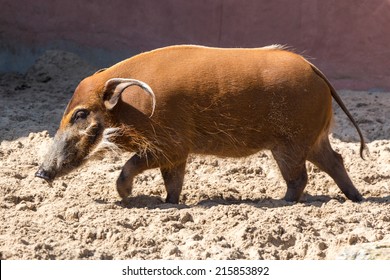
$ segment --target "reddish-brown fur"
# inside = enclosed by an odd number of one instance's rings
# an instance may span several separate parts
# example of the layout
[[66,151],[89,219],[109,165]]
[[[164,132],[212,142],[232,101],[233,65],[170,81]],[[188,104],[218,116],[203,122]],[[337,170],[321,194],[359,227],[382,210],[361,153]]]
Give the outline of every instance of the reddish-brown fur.
[[[244,157],[263,149],[271,150],[279,166],[288,188],[285,199],[291,201],[299,200],[307,181],[305,161],[310,160],[333,178],[347,197],[354,201],[360,201],[362,197],[347,175],[340,156],[332,150],[328,138],[332,115],[332,95],[351,119],[358,130],[363,148],[364,142],[359,129],[335,91],[320,71],[302,57],[276,46],[254,49],[224,49],[195,46],[173,46],[141,54],[126,60],[84,79],[78,87],[64,114],[58,133],[63,134],[75,125],[82,129],[94,122],[98,126],[95,139],[78,146],[85,158],[96,146],[105,128],[119,128],[109,139],[119,147],[136,153],[125,165],[117,182],[117,188],[122,199],[130,194],[134,176],[147,169],[160,167],[168,193],[167,202],[178,203],[182,186],[187,158],[190,153],[209,154],[226,157]],[[112,78],[125,78],[139,80],[149,85],[155,94],[156,106],[152,118],[152,104],[150,96],[143,93],[143,89],[131,86],[121,94],[121,100],[110,110],[103,103],[112,98],[114,89],[105,84]],[[79,108],[87,109],[89,115],[85,122],[72,123],[72,117]],[[56,175],[62,170],[55,170],[47,164]],[[76,163],[67,168],[71,170]]]

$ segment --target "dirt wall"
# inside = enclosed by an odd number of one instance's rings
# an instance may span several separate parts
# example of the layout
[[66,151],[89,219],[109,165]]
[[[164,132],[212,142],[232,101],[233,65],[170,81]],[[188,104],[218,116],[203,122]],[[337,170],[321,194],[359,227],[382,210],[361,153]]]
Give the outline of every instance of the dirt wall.
[[361,89],[371,89],[375,88],[390,89],[389,77],[390,73],[390,0],[353,1],[283,0],[272,1],[260,0],[204,0],[190,1],[168,0],[163,1],[151,0],[144,1],[138,0],[55,1],[41,0],[32,1],[20,0],[0,0],[0,71],[26,71],[46,49],[60,49],[74,52],[95,65],[106,66],[124,58],[140,52],[172,44],[202,44],[212,46],[235,47],[251,47],[277,43],[288,45],[312,59],[329,77],[338,88]]

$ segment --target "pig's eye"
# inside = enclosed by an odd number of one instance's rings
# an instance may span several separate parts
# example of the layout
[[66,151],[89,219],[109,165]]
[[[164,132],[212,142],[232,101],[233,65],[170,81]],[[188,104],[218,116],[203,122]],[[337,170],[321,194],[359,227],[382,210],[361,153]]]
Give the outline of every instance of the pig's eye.
[[75,122],[76,122],[80,120],[86,119],[89,113],[88,111],[84,109],[79,109],[81,110],[78,110],[74,113],[72,118],[74,123]]

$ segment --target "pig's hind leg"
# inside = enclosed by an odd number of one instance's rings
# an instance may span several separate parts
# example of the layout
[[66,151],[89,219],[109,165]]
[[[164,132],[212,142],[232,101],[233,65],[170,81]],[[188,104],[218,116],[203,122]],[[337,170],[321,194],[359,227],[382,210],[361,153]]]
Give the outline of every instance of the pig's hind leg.
[[319,168],[323,171],[327,173],[336,183],[342,192],[344,193],[346,197],[355,202],[360,202],[363,198],[359,192],[354,186],[345,169],[341,155],[334,151],[331,146],[328,137],[325,137],[319,141],[317,145],[312,148],[308,156],[308,160],[315,164]]
[[307,183],[308,178],[305,164],[306,158],[306,154],[302,148],[298,147],[283,146],[279,146],[271,150],[274,158],[276,161],[283,177],[286,182],[287,186],[287,190],[285,195],[284,200],[292,202],[298,202],[300,199]]

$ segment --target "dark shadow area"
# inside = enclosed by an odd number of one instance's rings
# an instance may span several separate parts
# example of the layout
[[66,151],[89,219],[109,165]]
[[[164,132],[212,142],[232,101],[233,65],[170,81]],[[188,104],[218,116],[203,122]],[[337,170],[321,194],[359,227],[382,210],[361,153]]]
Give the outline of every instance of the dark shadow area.
[[11,109],[6,110],[2,110],[3,115],[0,121],[0,141],[6,140],[11,141],[15,140],[21,137],[26,137],[31,133],[35,133],[47,130],[52,138],[53,137],[59,125],[62,115],[67,103],[73,94],[70,89],[60,92],[54,97],[46,93],[38,94],[31,93],[35,90],[30,88],[27,89],[11,91],[5,93],[1,89],[0,98],[4,102],[6,107]]
[[366,201],[378,204],[390,204],[390,195],[383,197],[369,197],[365,198],[364,202],[365,201]]
[[125,199],[118,201],[115,202],[115,205],[119,206],[123,208],[146,208],[150,210],[155,209],[184,209],[189,208],[191,207],[184,204],[175,204],[165,203],[164,199],[158,196],[157,196],[138,195],[140,196],[129,197]]
[[95,69],[87,64],[80,58],[75,55],[61,51],[49,51],[41,56],[29,70],[26,74],[8,73],[0,74],[0,109],[1,113],[0,120],[0,141],[6,140],[12,141],[21,137],[25,137],[32,133],[41,132],[47,130],[52,137],[57,130],[67,104],[70,100],[79,82],[84,78],[93,73]]
[[325,195],[313,195],[315,196],[305,193],[304,193],[300,201],[300,203],[309,204],[309,205],[315,203],[327,203],[331,200],[334,199],[341,203],[346,201],[346,198],[341,196],[333,197],[332,197]]
[[[139,195],[141,196],[130,197],[120,201],[116,201],[115,205],[125,208],[131,209],[132,208],[146,208],[150,210],[157,209],[185,209],[197,207],[207,208],[208,209],[216,206],[227,205],[249,205],[258,208],[277,208],[296,205],[296,202],[288,202],[282,199],[267,198],[255,199],[247,199],[243,200],[235,199],[216,198],[204,199],[195,204],[175,204],[165,203],[162,197],[156,196]],[[340,203],[347,202],[343,196],[331,197],[323,195],[314,196],[307,194],[297,203],[307,206],[321,207],[326,203],[332,200],[336,200]],[[369,197],[363,200],[364,203],[366,201],[381,204],[386,204],[390,203],[390,196],[381,198],[379,197]],[[102,200],[96,199],[95,202],[101,204],[108,204],[113,203]]]
[[225,205],[239,205],[244,204],[254,206],[258,208],[275,208],[294,205],[293,204],[295,203],[285,201],[280,199],[267,198],[261,199],[251,199],[239,200],[233,199],[216,198],[212,198],[208,199],[202,200],[193,206],[200,206],[204,208],[211,208],[216,206]]
[[330,200],[335,199],[341,203],[345,202],[345,199],[341,197],[331,197],[324,195],[313,196],[305,193],[299,202],[289,202],[282,199],[267,198],[257,199],[250,199],[242,200],[218,198],[214,198],[203,200],[196,204],[196,206],[201,206],[206,208],[210,208],[214,206],[223,205],[234,205],[245,204],[257,207],[258,208],[277,208],[281,207],[292,206],[296,204],[302,204],[306,206],[310,206],[321,207],[325,203],[329,202]]

